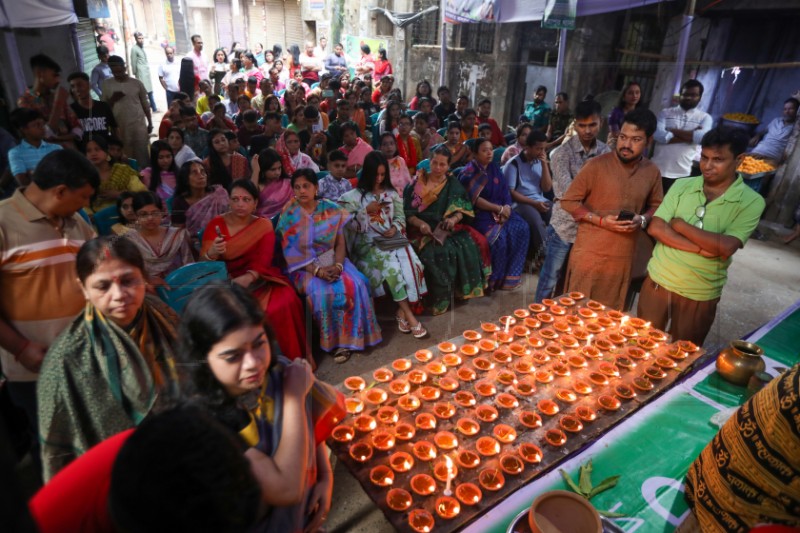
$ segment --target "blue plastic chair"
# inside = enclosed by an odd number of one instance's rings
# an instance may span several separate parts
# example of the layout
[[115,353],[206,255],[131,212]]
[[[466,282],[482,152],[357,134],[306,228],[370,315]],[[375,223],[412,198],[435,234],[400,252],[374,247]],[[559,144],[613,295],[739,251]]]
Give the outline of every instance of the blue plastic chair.
[[438,129],[437,132],[440,136],[445,137],[447,133],[447,128],[445,127]]
[[282,89],[278,91],[277,95],[280,97],[282,97],[286,91],[286,89]]
[[405,114],[409,117],[412,118],[417,114],[420,112],[417,110],[407,110]]
[[319,87],[320,83],[318,82],[314,83],[312,83],[312,85],[310,87],[312,90],[318,87]]
[[95,227],[97,228],[99,236],[106,236],[112,234],[112,226],[120,221],[120,219],[116,205],[111,205],[95,213],[93,218]]
[[281,116],[281,124],[283,128],[284,128],[288,127],[289,123],[289,119],[288,115],[284,114],[282,115]]
[[379,112],[371,114],[370,117],[370,123],[371,125],[375,125],[376,124],[381,113]]
[[423,169],[427,172],[431,171],[430,170],[430,159],[425,159],[417,163],[416,169],[418,170]]
[[501,160],[502,156],[506,149],[505,147],[499,147],[494,149],[493,153],[493,157],[492,161],[497,164],[499,165]]
[[170,286],[169,290],[162,287],[157,287],[157,292],[160,298],[179,314],[181,313],[192,294],[200,288],[210,285],[226,285],[230,283],[225,263],[221,261],[204,261],[183,266],[174,271],[165,278],[165,282]]
[[317,179],[320,180],[326,176],[330,174],[330,172],[328,171],[320,171],[316,173]]

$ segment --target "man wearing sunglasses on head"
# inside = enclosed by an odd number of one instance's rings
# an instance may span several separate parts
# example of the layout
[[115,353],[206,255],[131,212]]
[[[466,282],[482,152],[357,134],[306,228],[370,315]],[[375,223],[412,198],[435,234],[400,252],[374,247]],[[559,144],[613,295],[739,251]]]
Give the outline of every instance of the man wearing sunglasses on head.
[[705,134],[701,142],[700,176],[679,180],[668,192],[653,217],[648,233],[658,241],[648,266],[648,276],[641,291],[637,315],[652,322],[654,327],[664,330],[669,322],[669,333],[675,338],[702,344],[711,327],[733,254],[745,244],[750,234],[755,230],[765,206],[764,199],[745,184],[736,171],[747,148],[748,136],[739,130],[718,127]]

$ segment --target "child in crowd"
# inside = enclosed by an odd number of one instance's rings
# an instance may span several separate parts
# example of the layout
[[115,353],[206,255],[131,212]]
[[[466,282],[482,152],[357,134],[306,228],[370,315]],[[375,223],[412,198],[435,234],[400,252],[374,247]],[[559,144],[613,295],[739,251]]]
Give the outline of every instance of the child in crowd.
[[[492,131],[491,126],[487,123],[478,125],[478,134],[479,138],[486,139],[491,142],[492,136]],[[494,149],[494,144],[493,147]]]
[[240,145],[246,149],[250,148],[252,136],[259,135],[264,133],[264,127],[258,124],[259,115],[257,111],[253,109],[247,109],[242,115],[242,125],[236,134]]
[[51,152],[62,149],[61,145],[44,142],[46,131],[44,118],[40,112],[27,108],[18,108],[11,115],[12,124],[18,131],[22,140],[19,146],[15,147],[8,152],[8,162],[10,171],[21,187],[29,184],[36,166],[43,157]]
[[334,150],[328,154],[328,167],[329,174],[319,180],[319,196],[330,200],[337,201],[341,195],[351,190],[352,186],[349,180],[345,178],[347,167],[348,156],[340,150]]

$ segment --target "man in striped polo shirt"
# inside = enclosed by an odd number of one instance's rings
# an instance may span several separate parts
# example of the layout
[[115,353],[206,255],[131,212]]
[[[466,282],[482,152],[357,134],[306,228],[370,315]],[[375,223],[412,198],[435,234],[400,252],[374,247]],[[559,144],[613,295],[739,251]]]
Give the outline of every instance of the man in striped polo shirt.
[[[11,198],[0,202],[0,362],[12,400],[27,413],[31,430],[35,433],[37,427],[35,386],[41,364],[50,344],[83,308],[85,299],[76,280],[75,262],[76,254],[85,241],[94,237],[94,230],[76,212],[87,205],[101,182],[97,170],[83,155],[70,150],[59,150],[44,157],[34,171],[31,184],[16,191]],[[38,462],[38,449],[34,456]]]

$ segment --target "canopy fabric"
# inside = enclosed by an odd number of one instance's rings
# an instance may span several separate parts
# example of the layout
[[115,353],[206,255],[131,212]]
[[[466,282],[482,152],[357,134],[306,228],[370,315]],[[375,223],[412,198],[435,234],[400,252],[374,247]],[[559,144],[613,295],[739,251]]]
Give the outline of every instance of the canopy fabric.
[[38,28],[58,26],[77,23],[78,19],[75,13],[72,0],[0,0],[0,28]]
[[395,12],[379,7],[370,7],[369,10],[378,12],[383,14],[396,26],[402,28],[414,22],[418,19],[429,13],[435,12],[439,9],[438,6],[431,6],[420,12],[412,13]]
[[[544,15],[547,0],[449,0],[447,4],[446,16],[447,22],[458,23],[483,22],[510,22],[541,21]],[[587,16],[616,11],[632,9],[668,0],[577,0],[576,16]]]

